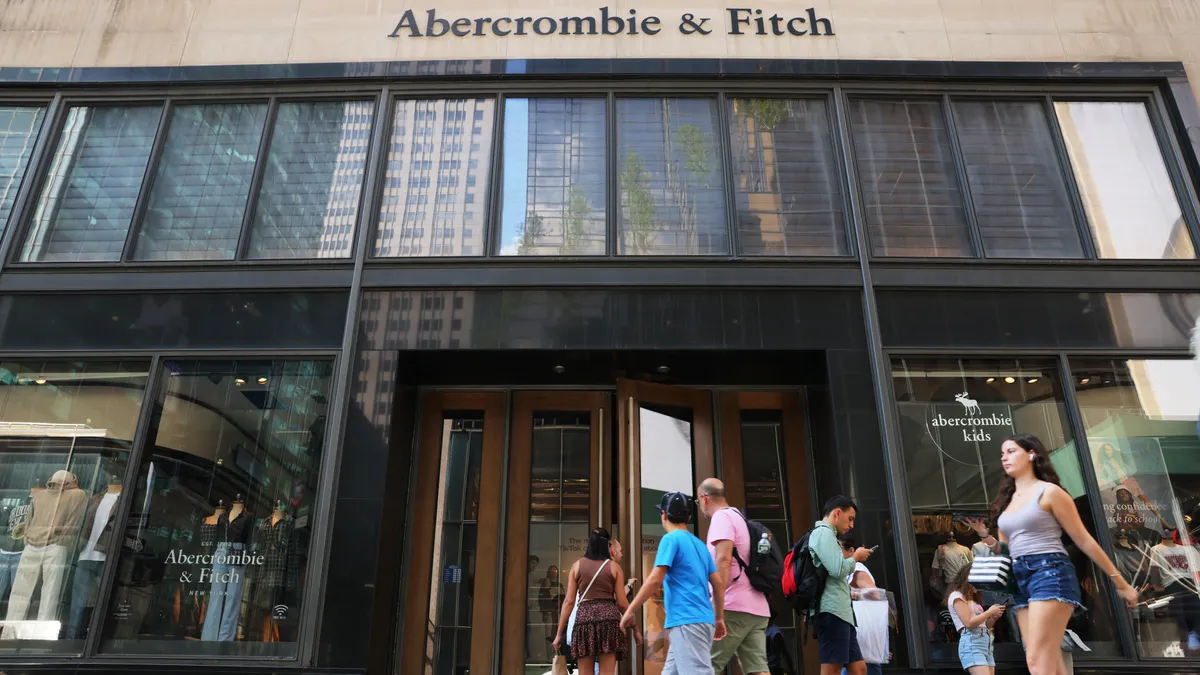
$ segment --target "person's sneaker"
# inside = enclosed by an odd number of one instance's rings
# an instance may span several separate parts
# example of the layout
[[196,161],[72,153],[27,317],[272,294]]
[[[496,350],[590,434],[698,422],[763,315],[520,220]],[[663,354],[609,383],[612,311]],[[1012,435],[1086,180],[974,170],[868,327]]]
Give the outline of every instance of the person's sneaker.
[[1200,651],[1200,636],[1195,632],[1189,632],[1188,637],[1188,649],[1194,651]]

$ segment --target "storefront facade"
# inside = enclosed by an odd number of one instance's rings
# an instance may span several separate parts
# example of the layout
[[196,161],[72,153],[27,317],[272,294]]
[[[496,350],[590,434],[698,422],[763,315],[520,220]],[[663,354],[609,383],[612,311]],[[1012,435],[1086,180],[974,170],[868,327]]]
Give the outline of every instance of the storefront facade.
[[[1000,480],[999,443],[1014,432],[1039,435],[1090,529],[1153,603],[1132,613],[1118,607],[1108,579],[1075,553],[1088,609],[1070,624],[1090,651],[1076,650],[1075,665],[1099,672],[1200,671],[1200,524],[1200,370],[1188,342],[1200,312],[1200,0],[1064,0],[1010,3],[838,0],[815,6],[557,3],[553,8],[461,2],[446,6],[321,1],[14,0],[0,10],[0,592],[0,672],[545,673],[566,571],[594,526],[605,525],[624,543],[627,575],[646,575],[661,533],[651,506],[665,489],[693,493],[700,478],[722,476],[733,501],[789,542],[810,526],[822,501],[843,492],[859,502],[858,542],[882,547],[869,566],[896,603],[890,672],[960,671],[941,598],[978,540],[961,518],[985,513]],[[642,616],[648,637],[623,672],[660,673],[665,643],[654,602]],[[1006,623],[995,634],[1002,671],[1023,663],[1019,635]],[[809,674],[817,670],[782,606],[774,618]]]

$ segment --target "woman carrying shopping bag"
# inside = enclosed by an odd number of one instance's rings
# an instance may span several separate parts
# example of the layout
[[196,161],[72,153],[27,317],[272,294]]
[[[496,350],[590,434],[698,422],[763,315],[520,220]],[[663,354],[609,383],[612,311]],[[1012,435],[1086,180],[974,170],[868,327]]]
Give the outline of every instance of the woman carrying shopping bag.
[[605,528],[596,528],[590,533],[585,555],[574,563],[569,573],[565,599],[559,619],[557,635],[553,642],[555,649],[561,651],[565,643],[570,645],[571,652],[578,664],[580,673],[593,673],[598,665],[600,675],[615,675],[617,661],[623,659],[628,649],[625,635],[619,625],[621,617],[628,605],[623,572],[616,561],[620,558],[620,543],[612,539]]

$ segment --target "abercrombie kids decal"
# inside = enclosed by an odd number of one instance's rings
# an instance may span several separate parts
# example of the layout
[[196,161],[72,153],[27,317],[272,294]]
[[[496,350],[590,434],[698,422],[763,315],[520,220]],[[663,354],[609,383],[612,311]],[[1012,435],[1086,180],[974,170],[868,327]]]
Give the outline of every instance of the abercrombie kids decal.
[[[931,406],[932,415],[927,426],[935,428],[955,428],[961,431],[962,441],[971,442],[985,442],[993,440],[992,428],[1002,428],[1004,435],[1011,435],[1013,431],[1013,421],[1007,405],[1001,413],[984,414],[977,401],[967,396],[967,391],[953,397],[962,407],[964,413],[960,416],[942,414],[937,405]],[[929,436],[933,437],[932,431]]]

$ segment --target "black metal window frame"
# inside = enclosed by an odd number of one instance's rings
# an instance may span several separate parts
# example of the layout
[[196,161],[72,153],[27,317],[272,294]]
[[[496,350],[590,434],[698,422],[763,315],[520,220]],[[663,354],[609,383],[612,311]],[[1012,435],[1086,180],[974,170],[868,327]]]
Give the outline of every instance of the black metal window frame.
[[[240,266],[350,266],[354,258],[246,259],[246,251],[279,102],[306,101],[388,101],[372,119],[372,135],[378,127],[392,133],[396,106],[400,100],[491,99],[494,107],[486,192],[479,201],[485,211],[483,255],[454,257],[400,257],[367,255],[367,266],[511,262],[567,263],[584,261],[661,262],[835,263],[854,260],[854,255],[804,256],[749,256],[742,254],[736,224],[735,172],[729,135],[729,99],[743,97],[825,99],[834,137],[834,157],[842,187],[843,231],[850,251],[855,251],[857,230],[851,221],[851,191],[861,200],[853,142],[838,142],[840,125],[834,104],[860,98],[937,100],[949,133],[953,158],[973,250],[969,258],[869,256],[871,262],[914,265],[1031,264],[1089,264],[1171,267],[1194,265],[1197,260],[1099,259],[1053,105],[1058,101],[1138,102],[1145,105],[1193,246],[1200,249],[1200,177],[1190,176],[1158,86],[1138,82],[1082,85],[1062,80],[1043,84],[872,83],[783,82],[766,80],[698,80],[648,81],[643,79],[582,81],[444,82],[420,82],[388,92],[378,86],[360,85],[341,88],[331,85],[297,86],[238,84],[201,91],[121,91],[67,92],[53,98],[17,93],[0,101],[49,106],[2,244],[8,269],[193,268]],[[627,97],[698,97],[714,99],[719,110],[714,145],[722,160],[729,253],[724,255],[618,256],[619,217],[616,100]],[[606,99],[606,253],[602,256],[500,256],[497,245],[502,187],[504,107],[507,98],[577,98]],[[160,103],[163,110],[120,262],[17,262],[69,107],[80,105],[114,105]],[[132,257],[169,130],[172,107],[186,104],[252,102],[266,101],[269,107],[240,234],[238,250],[234,260],[136,261]],[[954,100],[1042,101],[1084,254],[1082,258],[1029,260],[985,256],[957,129]],[[380,227],[381,189],[369,190],[373,181],[384,181],[390,143],[378,152],[367,152],[355,237],[367,239],[372,248]]]

